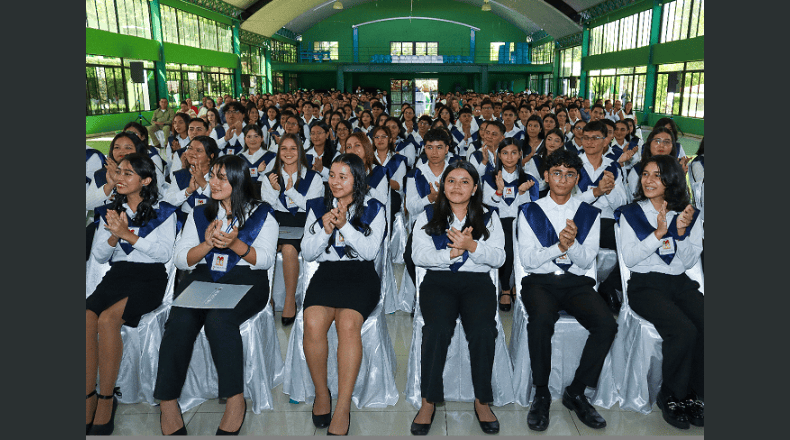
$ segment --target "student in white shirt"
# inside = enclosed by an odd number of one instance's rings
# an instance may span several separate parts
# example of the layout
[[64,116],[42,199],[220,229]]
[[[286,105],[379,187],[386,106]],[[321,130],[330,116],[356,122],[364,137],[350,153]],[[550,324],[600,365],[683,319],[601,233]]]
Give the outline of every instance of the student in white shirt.
[[106,158],[105,167],[94,172],[91,183],[86,187],[86,211],[92,210],[109,202],[116,184],[117,174],[117,166],[126,155],[133,153],[138,153],[147,155],[147,146],[142,142],[138,136],[131,132],[121,132],[114,137],[110,144],[109,150],[109,154]]
[[399,120],[393,117],[388,117],[385,121],[383,125],[389,129],[390,133],[389,141],[393,144],[393,152],[404,158],[405,162],[405,166],[409,168],[413,167],[416,157],[416,148],[413,142],[409,139],[405,139],[405,131]]
[[310,137],[303,147],[308,165],[311,169],[319,174],[324,182],[328,181],[329,168],[334,157],[338,154],[334,142],[329,138],[330,132],[330,128],[323,121],[314,121],[310,129]]
[[256,124],[249,124],[243,129],[244,141],[244,148],[237,154],[245,161],[251,177],[256,187],[256,191],[260,189],[259,186],[264,174],[272,170],[277,154],[264,148],[263,143],[263,130]]
[[[167,203],[158,203],[159,196],[156,179],[155,164],[145,152],[125,156],[118,165],[114,183],[117,193],[113,203],[96,209],[100,219],[91,254],[100,263],[111,262],[110,268],[94,291],[86,300],[86,434],[108,435],[113,432],[117,402],[115,385],[122,356],[121,326],[137,327],[141,317],[157,308],[162,303],[168,279],[165,265],[172,257],[176,233],[175,208]],[[97,370],[100,375],[99,390],[96,389]],[[91,398],[98,393],[97,399]]]
[[269,146],[272,141],[271,137],[273,133],[280,135],[284,134],[284,128],[280,122],[281,116],[278,108],[274,106],[271,106],[266,109],[266,118],[261,120],[261,127],[264,132],[264,145]]
[[259,201],[244,160],[236,155],[226,155],[215,160],[210,174],[211,200],[190,213],[175,250],[175,265],[182,270],[193,270],[178,286],[176,296],[195,281],[248,285],[253,286],[233,309],[198,309],[173,306],[167,321],[159,352],[159,360],[154,397],[160,401],[161,417],[160,421],[163,434],[187,433],[177,401],[184,385],[195,340],[200,330],[204,328],[217,370],[220,398],[227,398],[224,414],[217,430],[217,435],[236,435],[243,425],[246,406],[244,395],[244,354],[239,326],[266,306],[269,298],[269,286],[267,270],[274,264],[279,229],[271,207]]
[[[333,161],[330,171],[329,185],[331,192],[326,194],[324,202],[309,209],[301,245],[303,256],[307,261],[318,261],[319,265],[307,288],[304,301],[304,352],[316,394],[312,411],[313,424],[318,428],[328,428],[328,434],[341,435],[348,432],[352,394],[362,357],[361,329],[365,320],[377,305],[380,298],[380,279],[375,270],[374,260],[381,248],[386,228],[385,209],[383,204],[368,195],[364,161],[354,154],[342,154]],[[334,414],[332,414],[332,398],[327,383],[327,333],[334,320],[338,334],[338,395]]]
[[361,158],[365,164],[366,174],[366,182],[370,188],[369,195],[375,198],[380,202],[386,205],[389,194],[389,181],[384,167],[378,165],[374,157],[375,155],[372,142],[370,140],[370,136],[357,132],[350,135],[346,142],[343,152],[355,154]]
[[184,156],[187,162],[187,167],[170,174],[171,183],[163,198],[167,203],[180,208],[179,219],[183,223],[188,215],[195,207],[205,204],[210,198],[210,187],[208,183],[209,179],[210,163],[219,156],[219,150],[213,138],[204,135],[195,137],[190,143]]
[[442,376],[453,331],[460,314],[470,350],[472,380],[475,396],[474,411],[484,433],[498,433],[499,422],[489,406],[493,399],[491,380],[496,335],[496,288],[489,277],[488,271],[501,267],[505,260],[505,237],[496,211],[485,209],[482,204],[483,190],[478,186],[479,178],[474,167],[466,161],[457,161],[447,167],[441,177],[437,200],[432,207],[419,215],[414,227],[414,242],[412,256],[415,264],[428,269],[420,287],[420,306],[425,322],[422,332],[421,390],[422,404],[411,426],[412,433],[416,435],[428,434],[435,412],[435,404],[445,401]]
[[661,127],[655,127],[652,132],[648,135],[640,155],[640,162],[634,165],[628,172],[626,180],[627,184],[627,194],[629,202],[633,200],[638,190],[642,172],[642,162],[653,156],[660,155],[670,155],[675,158],[677,154],[675,139],[671,130],[663,126]]
[[[323,200],[324,187],[320,174],[309,169],[301,141],[296,134],[286,134],[281,138],[279,149],[271,171],[261,178],[261,195],[263,200],[274,208],[274,215],[280,226],[297,227],[305,228],[307,205],[312,201]],[[284,281],[286,295],[281,318],[284,327],[294,323],[296,312],[295,295],[299,273],[298,253],[300,252],[300,239],[278,239],[278,251],[282,252]]]
[[[564,149],[565,147],[562,141],[563,135],[559,128],[554,128],[545,134],[545,138],[538,150],[533,156],[530,165],[534,165],[535,169],[539,175],[542,175],[544,170],[546,170],[545,165],[547,157],[555,151],[559,149]],[[540,187],[542,183],[543,189],[539,190],[540,197],[544,197],[548,193],[549,189],[547,183],[541,178],[537,180]],[[574,155],[578,153],[573,150]]]
[[[389,184],[390,204],[390,225],[394,220],[394,215],[399,212],[402,204],[407,166],[407,160],[405,156],[395,153],[395,145],[393,139],[394,137],[389,126],[398,123],[396,118],[389,118],[386,126],[379,126],[374,128],[371,132],[373,138],[374,154],[374,159],[375,163],[383,168]],[[396,133],[399,128],[395,128]]]
[[232,101],[225,105],[224,115],[226,121],[221,130],[217,127],[211,132],[210,136],[215,139],[222,155],[228,154],[233,155],[238,154],[244,146],[244,140],[242,131],[245,125],[243,120],[246,110],[240,102]]
[[172,122],[172,133],[168,140],[168,144],[166,150],[167,155],[166,174],[182,168],[183,164],[181,158],[185,150],[184,148],[189,144],[188,128],[191,117],[185,113],[176,113]]
[[699,211],[691,205],[682,167],[673,156],[657,155],[644,160],[639,187],[635,202],[621,208],[618,212],[624,262],[631,272],[628,288],[629,305],[637,314],[654,324],[662,340],[662,385],[656,400],[666,422],[680,429],[688,429],[690,424],[704,426],[704,301],[697,282],[690,279],[684,272],[698,262],[702,249],[702,223],[698,218]]

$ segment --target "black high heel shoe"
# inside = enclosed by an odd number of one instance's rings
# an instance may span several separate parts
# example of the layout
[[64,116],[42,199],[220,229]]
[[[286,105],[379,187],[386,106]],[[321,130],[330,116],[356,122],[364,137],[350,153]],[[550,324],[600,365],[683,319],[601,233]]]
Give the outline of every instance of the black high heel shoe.
[[[480,420],[480,419],[475,406],[474,411],[477,419],[483,432],[489,434],[495,434],[499,432],[500,428],[499,422],[500,421],[496,420],[492,422],[485,422]],[[492,414],[496,419],[496,417],[492,410]]]
[[[424,424],[416,423],[414,420],[411,425],[410,432],[414,435],[427,435],[433,423],[436,411],[436,405],[434,404],[433,410],[429,424]],[[419,411],[414,419],[415,421],[419,413]]]
[[332,433],[327,430],[327,436],[348,436],[348,434],[350,430],[350,412],[349,415],[347,430],[344,434],[336,434]]
[[503,296],[509,296],[511,300],[512,301],[508,304],[504,304],[500,302],[499,303],[499,307],[500,311],[506,312],[511,310],[513,302],[515,299],[515,295],[516,294],[511,291],[511,293],[503,293],[505,292],[500,293],[499,298],[499,302]]
[[[90,423],[86,423],[86,434],[87,436],[90,431],[91,427],[93,426],[93,421],[92,419]],[[86,400],[97,394],[96,390],[94,389],[92,392],[87,395],[86,396]],[[95,408],[94,410],[94,417],[95,415]],[[98,405],[98,400],[97,403]]]
[[[170,434],[164,434],[164,430],[161,434],[169,436],[183,435],[183,436],[187,435],[187,431],[183,420],[182,411],[179,403],[176,400],[177,406],[178,404],[179,415],[181,418],[182,423],[182,427]],[[161,429],[161,416],[162,418],[161,409],[161,405],[160,408],[160,431]]]
[[247,408],[246,399],[244,399],[244,409],[242,421],[239,427],[236,431],[231,432],[222,430],[218,427],[215,435],[220,436],[220,435],[229,436],[238,436],[238,435],[246,417],[246,412]]
[[294,323],[295,319],[296,319],[296,315],[295,315],[291,317],[287,317],[283,316],[282,315],[281,320],[283,327],[285,327],[289,326]]
[[106,400],[111,399],[113,400],[111,416],[109,422],[105,424],[99,425],[94,424],[87,435],[111,435],[114,430],[114,419],[118,404],[117,396],[123,396],[119,388],[115,387],[109,396],[102,395],[97,393],[98,399]]
[[329,403],[330,409],[329,413],[321,415],[316,415],[311,409],[312,420],[315,427],[321,429],[326,428],[330,425],[331,421],[331,412],[332,402],[331,389],[329,392],[330,401]]

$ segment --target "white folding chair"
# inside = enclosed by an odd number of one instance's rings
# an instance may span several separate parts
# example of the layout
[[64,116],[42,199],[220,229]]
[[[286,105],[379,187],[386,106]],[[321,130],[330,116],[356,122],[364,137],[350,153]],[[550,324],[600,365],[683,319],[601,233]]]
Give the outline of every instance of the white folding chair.
[[[362,359],[352,395],[352,400],[358,408],[368,407],[381,408],[396,404],[400,396],[395,383],[396,359],[394,348],[387,329],[384,308],[386,292],[382,286],[382,294],[377,306],[364,322],[361,331],[363,350]],[[299,308],[290,334],[285,362],[283,390],[294,401],[312,403],[315,396],[315,390],[304,353],[303,339],[304,335],[304,308]],[[337,347],[338,340],[334,321],[328,332],[328,346],[327,375],[328,387],[334,396],[338,395]],[[302,304],[304,295],[311,279],[320,264],[315,261],[302,261],[300,277],[300,286],[297,290],[297,301]],[[376,258],[377,262],[387,257],[380,251]],[[383,284],[385,280],[379,272]],[[382,266],[377,264],[377,270]]]
[[[620,226],[615,224],[615,235],[623,289],[623,297],[621,309],[618,318],[618,331],[611,350],[614,380],[618,388],[620,408],[647,414],[651,412],[662,383],[662,339],[653,324],[641,317],[630,308],[627,293],[627,285],[630,278],[630,271],[622,259],[621,249]],[[685,272],[689,277],[700,284],[700,290],[704,295],[704,279],[700,260],[694,266]]]
[[[531,365],[528,346],[527,322],[529,318],[522,300],[522,279],[529,275],[520,261],[516,224],[513,229],[515,285],[516,295],[513,313],[513,321],[509,346],[511,358],[514,366],[514,386],[516,403],[524,407],[529,406],[534,396]],[[552,352],[551,361],[551,371],[549,379],[549,389],[553,399],[561,398],[565,388],[572,382],[579,364],[582,351],[589,333],[575,318],[561,311],[560,317],[555,324],[554,333],[551,339]],[[601,407],[610,408],[618,399],[612,373],[611,349],[605,359],[596,389],[585,392],[591,403]],[[585,275],[597,280],[597,271],[595,262]]]
[[[144,402],[154,405],[153,392],[156,374],[156,366],[151,367],[150,363],[146,361],[152,353],[158,358],[159,343],[152,344],[151,341],[161,341],[170,306],[173,300],[173,295],[176,272],[173,258],[165,264],[168,276],[167,286],[162,304],[155,310],[142,316],[136,328],[121,326],[121,332],[123,347],[122,358],[116,382],[122,394],[117,400],[121,403],[128,404]],[[86,298],[92,294],[110,268],[110,263],[98,263],[91,254],[86,264]]]
[[[473,402],[475,398],[471,374],[471,358],[460,317],[456,318],[456,324],[447,354],[447,360],[443,371],[444,395],[446,401]],[[415,273],[417,280],[416,296],[412,338],[407,370],[406,400],[419,410],[422,404],[421,387],[421,357],[422,329],[425,323],[419,305],[419,286],[426,273],[426,269],[418,266]],[[503,406],[515,401],[513,386],[513,369],[509,356],[502,325],[499,315],[498,305],[494,304],[496,311],[495,317],[497,332],[492,380],[494,406]],[[498,287],[498,268],[488,271],[494,285]],[[497,302],[496,295],[492,301]]]

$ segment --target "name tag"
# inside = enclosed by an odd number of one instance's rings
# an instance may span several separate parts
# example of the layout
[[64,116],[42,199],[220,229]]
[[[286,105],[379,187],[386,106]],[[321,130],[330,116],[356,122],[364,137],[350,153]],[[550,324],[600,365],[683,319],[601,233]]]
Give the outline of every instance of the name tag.
[[345,244],[343,235],[339,231],[337,232],[336,243],[337,241],[336,245],[339,246],[344,246]]
[[[288,196],[285,196],[286,200],[287,208],[292,208],[297,207],[296,203]],[[341,236],[339,232],[338,235],[342,237],[342,234]]]
[[515,196],[515,188],[513,187],[505,187],[504,190],[503,196],[506,198],[514,198]]
[[[129,231],[136,235],[140,234],[139,233],[139,227],[129,227]],[[123,242],[127,243],[127,241],[122,239]]]
[[230,148],[226,149],[226,154],[231,155],[235,154],[235,148]]
[[675,253],[675,249],[674,240],[672,237],[668,237],[661,240],[661,245],[659,249],[659,255],[670,255]]
[[561,264],[568,264],[568,265],[572,264],[572,262],[567,255],[568,254],[564,254],[554,259],[554,263],[558,265]]
[[215,254],[212,262],[211,271],[217,271],[226,272],[228,264],[228,256],[221,254]]
[[198,206],[204,205],[206,203],[206,199],[200,198],[196,198],[195,201],[195,205]]
[[258,171],[257,167],[251,167],[250,169],[249,167],[251,177],[255,178],[256,177],[258,176]]

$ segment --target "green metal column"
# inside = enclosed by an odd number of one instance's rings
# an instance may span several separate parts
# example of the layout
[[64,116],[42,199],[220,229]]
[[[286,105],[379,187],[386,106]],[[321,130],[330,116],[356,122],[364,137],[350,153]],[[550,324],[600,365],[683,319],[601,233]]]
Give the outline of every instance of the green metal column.
[[273,83],[272,72],[271,65],[272,67],[271,54],[271,48],[268,43],[264,49],[265,57],[265,65],[266,83],[265,85],[266,93],[273,94]]
[[649,57],[646,72],[646,80],[644,108],[644,112],[639,124],[647,124],[649,118],[655,111],[654,107],[655,105],[657,81],[657,66],[653,62],[654,47],[660,43],[660,39],[662,15],[662,0],[653,0]]
[[234,95],[237,99],[242,94],[241,75],[241,66],[240,35],[240,22],[236,19],[232,19],[232,37],[233,53],[237,55],[237,66],[234,70],[234,81],[235,79]]
[[553,74],[553,85],[554,83],[553,92],[555,97],[560,94],[560,61],[560,48],[555,40],[553,43],[553,66],[552,70]]
[[481,78],[481,93],[485,94],[489,93],[490,89],[488,72],[488,69],[486,65],[482,65]]
[[588,81],[587,70],[585,66],[585,60],[589,53],[590,35],[590,30],[589,25],[585,25],[583,29],[581,51],[582,51],[581,58],[581,69],[579,83],[579,95],[583,98],[588,98]]
[[159,0],[149,0],[152,31],[152,39],[158,43],[159,51],[159,60],[154,62],[156,79],[157,97],[159,99],[168,97],[166,74],[164,50],[163,47],[163,35],[161,23],[160,7]]
[[336,90],[340,91],[342,92],[345,88],[344,84],[345,80],[344,75],[344,70],[343,66],[339,66],[337,67],[336,76]]

